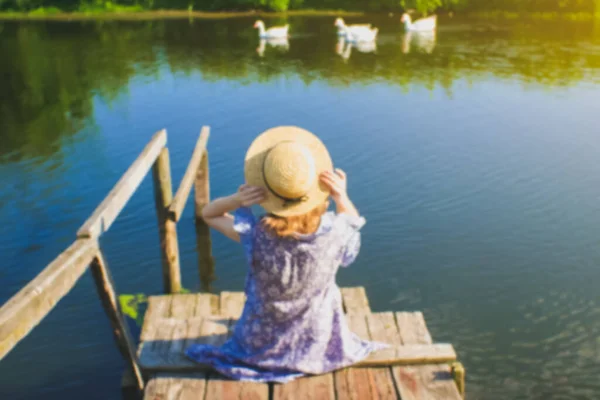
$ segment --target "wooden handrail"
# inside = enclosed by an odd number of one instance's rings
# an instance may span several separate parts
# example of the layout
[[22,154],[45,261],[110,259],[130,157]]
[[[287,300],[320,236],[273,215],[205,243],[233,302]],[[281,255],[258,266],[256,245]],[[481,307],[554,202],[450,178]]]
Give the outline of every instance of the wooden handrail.
[[205,125],[202,129],[188,166],[182,179],[178,189],[169,208],[170,218],[176,222],[180,220],[181,216],[186,204],[204,155],[206,151],[207,142],[210,134],[210,128]]
[[167,131],[163,129],[155,134],[135,161],[129,168],[90,217],[77,232],[77,238],[96,238],[109,229],[112,224],[139,186],[159,155],[162,149],[166,146],[167,140]]
[[[98,246],[98,237],[108,230],[139,186],[152,167],[154,190],[163,258],[163,272],[165,280],[165,292],[170,293],[179,292],[181,288],[176,223],[180,218],[191,190],[192,185],[196,184],[197,195],[195,200],[196,215],[209,198],[207,142],[210,132],[208,127],[203,127],[190,161],[175,197],[172,196],[171,179],[166,130],[157,132],[105,198],[77,232],[78,239],[54,260],[38,275],[0,308],[0,360],[43,319],[72,288],[90,265],[98,293],[113,329],[116,342],[125,360],[136,379],[136,387],[142,390],[144,383],[131,338],[117,300],[117,295],[107,264]],[[210,248],[205,256],[210,257]]]
[[9,300],[0,309],[0,360],[23,338],[38,324],[71,289],[86,270],[98,251],[98,241],[93,239],[78,239],[54,260],[38,275]]

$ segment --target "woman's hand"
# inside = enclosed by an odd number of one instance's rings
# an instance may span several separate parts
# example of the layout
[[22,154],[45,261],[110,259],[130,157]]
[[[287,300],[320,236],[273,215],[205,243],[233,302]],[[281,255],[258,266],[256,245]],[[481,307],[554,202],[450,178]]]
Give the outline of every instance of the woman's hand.
[[203,218],[208,225],[222,233],[233,240],[240,242],[240,237],[234,228],[234,219],[230,212],[240,207],[248,207],[263,202],[266,198],[266,192],[263,188],[246,185],[242,185],[237,192],[229,196],[216,199],[212,201],[203,208],[202,213]]
[[336,203],[343,199],[348,198],[347,191],[347,179],[346,175],[344,171],[340,169],[336,169],[335,172],[327,171],[323,172],[320,176],[320,181],[330,190],[331,196]]
[[239,187],[238,191],[235,196],[238,202],[241,207],[249,207],[253,205],[260,204],[266,200],[266,191],[263,187],[252,186],[244,184]]
[[327,171],[323,172],[320,176],[320,180],[330,191],[331,196],[335,203],[338,215],[342,213],[359,217],[358,211],[348,196],[347,191],[347,180],[345,172],[340,169],[336,169],[335,172]]

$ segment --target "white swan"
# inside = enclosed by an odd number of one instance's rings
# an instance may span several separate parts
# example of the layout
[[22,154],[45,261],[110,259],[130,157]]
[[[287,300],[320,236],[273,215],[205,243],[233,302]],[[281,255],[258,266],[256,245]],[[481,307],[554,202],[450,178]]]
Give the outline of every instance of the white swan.
[[372,42],[376,40],[378,32],[378,28],[368,28],[370,29],[352,30],[353,31],[347,30],[346,33],[346,39],[349,43]]
[[259,32],[259,38],[264,39],[279,39],[288,37],[289,25],[286,25],[282,27],[273,27],[266,30],[263,21],[257,20],[254,25],[254,28],[258,28]]
[[420,19],[413,22],[409,14],[404,13],[401,18],[401,22],[403,22],[406,31],[432,31],[436,30],[437,26],[437,16],[435,15],[425,18]]
[[267,43],[270,47],[277,48],[285,52],[289,51],[289,42],[287,38],[276,38],[274,39],[260,39],[259,46],[256,50],[259,57],[263,57],[266,49]]
[[334,26],[338,28],[338,36],[345,36],[347,35],[347,31],[362,30],[368,30],[371,28],[371,24],[360,24],[346,25],[343,19],[338,17],[335,21]]

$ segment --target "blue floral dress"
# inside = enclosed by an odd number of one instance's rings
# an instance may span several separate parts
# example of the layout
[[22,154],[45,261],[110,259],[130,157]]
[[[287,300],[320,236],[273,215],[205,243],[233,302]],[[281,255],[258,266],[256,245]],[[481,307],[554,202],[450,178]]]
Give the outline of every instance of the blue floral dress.
[[264,382],[287,382],[307,374],[321,374],[351,365],[366,358],[369,353],[386,345],[362,340],[349,330],[343,314],[340,290],[334,280],[339,267],[351,264],[358,254],[360,247],[360,228],[366,223],[363,218],[329,212],[323,215],[320,226],[314,234],[300,235],[295,239],[277,237],[266,231],[248,208],[241,208],[235,213],[234,228],[240,235],[249,266],[245,287],[246,301],[243,312],[229,340],[221,346],[203,345],[193,345],[185,352],[192,360],[209,365],[224,375],[234,379]]

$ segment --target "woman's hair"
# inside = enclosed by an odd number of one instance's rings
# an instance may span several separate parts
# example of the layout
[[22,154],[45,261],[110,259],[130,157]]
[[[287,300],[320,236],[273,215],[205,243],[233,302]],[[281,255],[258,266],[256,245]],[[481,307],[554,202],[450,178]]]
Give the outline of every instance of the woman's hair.
[[321,217],[326,211],[329,204],[327,201],[305,214],[296,216],[286,217],[277,216],[272,214],[267,214],[262,218],[261,223],[267,230],[276,236],[286,238],[293,237],[297,234],[312,234],[317,230],[320,224]]

